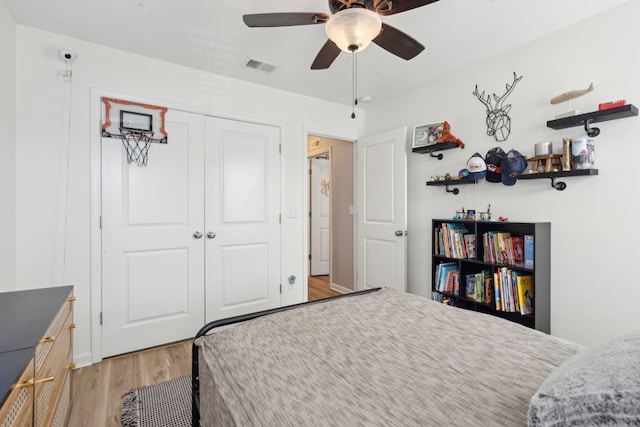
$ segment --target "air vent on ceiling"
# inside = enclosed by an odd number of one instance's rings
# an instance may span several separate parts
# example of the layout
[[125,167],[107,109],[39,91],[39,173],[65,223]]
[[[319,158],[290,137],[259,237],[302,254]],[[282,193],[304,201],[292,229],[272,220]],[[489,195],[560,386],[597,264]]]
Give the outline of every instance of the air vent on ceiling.
[[276,66],[253,59],[249,59],[246,63],[245,65],[246,67],[269,73],[273,72],[276,68]]

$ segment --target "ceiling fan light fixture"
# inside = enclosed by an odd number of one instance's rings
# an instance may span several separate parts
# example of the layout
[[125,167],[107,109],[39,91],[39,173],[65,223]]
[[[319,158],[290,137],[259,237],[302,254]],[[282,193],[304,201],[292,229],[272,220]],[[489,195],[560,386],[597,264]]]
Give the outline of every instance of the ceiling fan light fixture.
[[363,8],[349,8],[338,12],[331,16],[325,25],[325,29],[328,37],[343,51],[348,52],[358,52],[366,48],[371,42],[380,33],[382,26],[382,22],[380,16],[374,12]]

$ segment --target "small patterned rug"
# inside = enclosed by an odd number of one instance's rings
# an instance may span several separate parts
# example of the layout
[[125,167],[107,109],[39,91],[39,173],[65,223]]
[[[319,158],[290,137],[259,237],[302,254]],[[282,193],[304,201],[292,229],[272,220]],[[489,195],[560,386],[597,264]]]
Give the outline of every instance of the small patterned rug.
[[133,389],[122,396],[121,420],[123,427],[188,427],[192,425],[191,402],[191,376],[187,375],[157,384]]

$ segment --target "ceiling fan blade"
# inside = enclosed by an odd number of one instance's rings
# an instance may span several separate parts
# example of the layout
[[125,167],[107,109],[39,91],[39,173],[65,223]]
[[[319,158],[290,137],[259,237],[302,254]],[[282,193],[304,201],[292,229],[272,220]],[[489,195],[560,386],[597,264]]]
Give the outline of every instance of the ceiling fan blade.
[[341,51],[339,47],[331,40],[329,39],[323,46],[317,55],[311,67],[312,70],[323,69],[329,68],[336,58],[337,58]]
[[406,60],[409,60],[413,58],[423,51],[426,48],[420,43],[405,33],[387,24],[383,24],[381,32],[377,37],[373,39],[374,43],[391,53]]
[[413,9],[433,3],[439,0],[378,0],[375,4],[376,9],[377,13],[383,16],[387,16],[399,13]]
[[276,27],[287,26],[310,25],[322,23],[326,22],[330,17],[324,13],[309,13],[273,13],[255,14],[243,15],[243,20],[248,27]]

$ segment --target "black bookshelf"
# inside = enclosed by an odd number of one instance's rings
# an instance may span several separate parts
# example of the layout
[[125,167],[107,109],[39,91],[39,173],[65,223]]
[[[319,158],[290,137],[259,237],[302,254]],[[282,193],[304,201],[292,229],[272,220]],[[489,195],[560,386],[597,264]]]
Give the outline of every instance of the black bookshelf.
[[[529,223],[519,222],[476,221],[442,219],[433,219],[432,224],[432,254],[431,287],[432,292],[438,293],[447,299],[449,304],[456,307],[472,310],[503,318],[546,333],[550,333],[550,223],[546,222]],[[496,309],[495,292],[491,292],[491,302],[477,301],[466,296],[466,276],[487,270],[494,274],[501,267],[507,267],[522,273],[533,276],[535,309],[532,315],[524,315],[519,312],[509,312]],[[522,265],[499,264],[492,262],[485,261],[483,241],[483,235],[489,231],[508,232],[513,236],[519,236],[530,235],[534,236],[534,264],[532,268],[526,268]],[[437,231],[444,223],[464,225],[468,232],[475,235],[476,247],[475,256],[471,258],[463,258],[449,257],[440,253],[437,244]],[[455,262],[459,271],[459,291],[457,295],[450,292],[443,292],[438,290],[436,280],[438,264]]]

